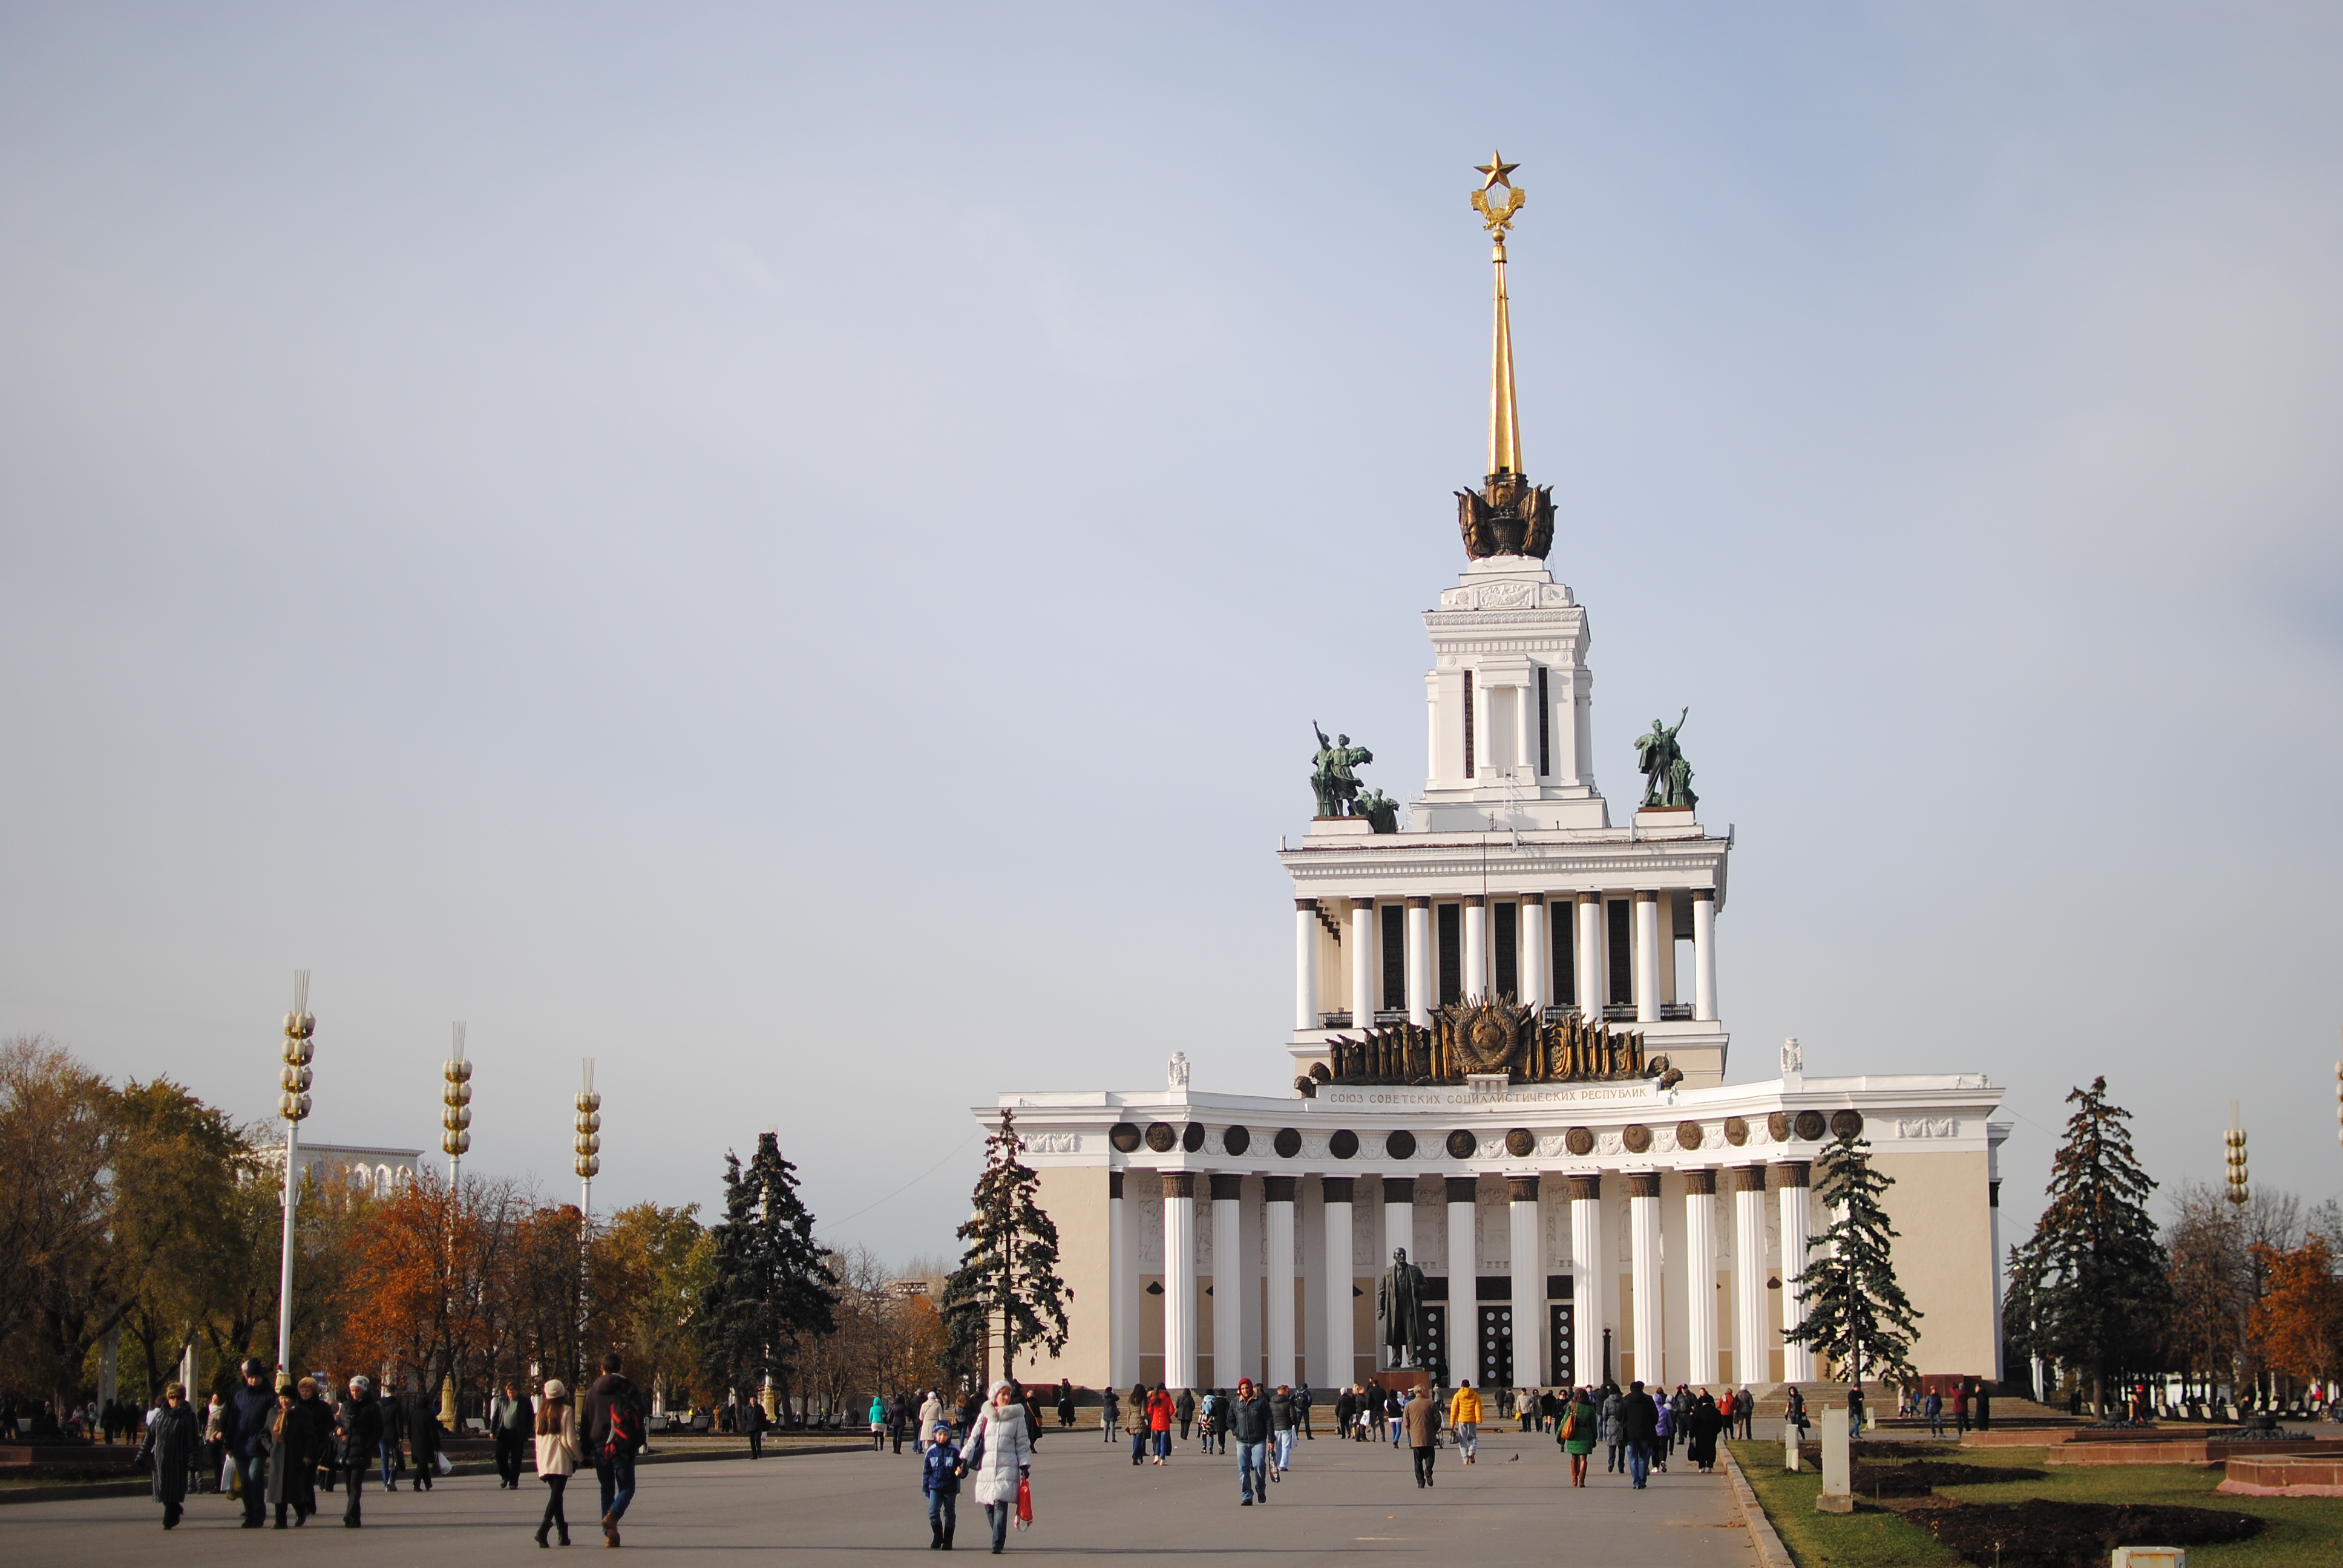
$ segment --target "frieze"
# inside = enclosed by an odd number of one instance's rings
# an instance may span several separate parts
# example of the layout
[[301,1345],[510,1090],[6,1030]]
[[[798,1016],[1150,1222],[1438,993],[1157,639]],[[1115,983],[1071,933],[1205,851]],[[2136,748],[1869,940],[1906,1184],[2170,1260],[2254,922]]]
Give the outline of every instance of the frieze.
[[1502,580],[1443,590],[1441,595],[1441,612],[1450,614],[1457,612],[1573,608],[1573,597],[1566,585],[1520,580]]
[[1075,1132],[1040,1132],[1020,1134],[1027,1151],[1037,1153],[1079,1153],[1082,1147],[1082,1135]]
[[1612,1031],[1605,1023],[1572,1015],[1559,1022],[1544,1022],[1533,1009],[1503,998],[1449,1003],[1424,1027],[1401,1021],[1355,1035],[1335,1035],[1325,1042],[1329,1060],[1315,1063],[1294,1085],[1305,1097],[1315,1097],[1322,1085],[1468,1086],[1474,1100],[1503,1101],[1510,1083],[1655,1080],[1660,1090],[1673,1089],[1684,1077],[1663,1055],[1646,1058],[1643,1032]]
[[1947,1139],[1960,1136],[1958,1118],[1920,1119],[1898,1119],[1896,1123],[1896,1134],[1901,1139]]

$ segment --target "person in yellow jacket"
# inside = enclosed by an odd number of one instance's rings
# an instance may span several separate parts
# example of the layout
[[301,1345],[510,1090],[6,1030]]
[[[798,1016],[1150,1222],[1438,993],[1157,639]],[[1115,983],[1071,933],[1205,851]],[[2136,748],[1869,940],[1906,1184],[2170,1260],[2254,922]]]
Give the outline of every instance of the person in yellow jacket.
[[1452,1398],[1449,1412],[1449,1423],[1454,1433],[1457,1447],[1466,1466],[1476,1462],[1477,1442],[1477,1427],[1482,1419],[1483,1410],[1481,1396],[1473,1387],[1469,1379],[1463,1379]]

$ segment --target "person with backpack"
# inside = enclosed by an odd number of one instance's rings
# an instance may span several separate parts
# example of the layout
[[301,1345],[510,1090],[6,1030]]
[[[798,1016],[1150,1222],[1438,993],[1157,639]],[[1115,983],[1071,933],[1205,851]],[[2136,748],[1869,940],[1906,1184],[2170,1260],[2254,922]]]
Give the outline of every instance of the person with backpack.
[[930,1550],[950,1550],[956,1527],[956,1508],[960,1484],[960,1451],[952,1442],[950,1426],[940,1421],[930,1429],[922,1463],[922,1487],[931,1530]]
[[635,1386],[620,1373],[621,1357],[614,1351],[602,1358],[603,1375],[588,1390],[582,1402],[583,1423],[596,1468],[602,1510],[600,1523],[608,1547],[620,1545],[618,1526],[633,1497],[636,1482],[636,1456],[643,1444],[644,1430],[640,1405]]

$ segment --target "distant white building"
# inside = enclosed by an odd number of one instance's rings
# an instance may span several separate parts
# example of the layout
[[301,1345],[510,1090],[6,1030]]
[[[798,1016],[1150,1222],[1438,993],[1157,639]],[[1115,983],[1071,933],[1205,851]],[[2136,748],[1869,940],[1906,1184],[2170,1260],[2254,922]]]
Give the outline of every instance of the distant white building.
[[[387,1197],[399,1185],[415,1179],[424,1152],[420,1150],[343,1145],[303,1143],[297,1151],[302,1177],[317,1181],[344,1180],[367,1187],[377,1197]],[[282,1168],[285,1148],[278,1144],[261,1151],[261,1158],[272,1166]]]

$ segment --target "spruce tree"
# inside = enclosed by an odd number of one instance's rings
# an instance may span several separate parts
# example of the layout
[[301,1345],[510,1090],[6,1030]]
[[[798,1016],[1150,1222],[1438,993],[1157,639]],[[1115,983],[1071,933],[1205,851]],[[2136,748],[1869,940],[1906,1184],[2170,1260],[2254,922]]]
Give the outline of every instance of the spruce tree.
[[2054,1162],[2047,1206],[2024,1251],[2032,1287],[2036,1350],[2089,1376],[2095,1410],[2104,1413],[2108,1375],[2156,1362],[2172,1302],[2167,1254],[2146,1204],[2156,1185],[2137,1162],[2127,1126],[2129,1113],[2107,1101],[2104,1076],[2066,1097],[2076,1109]]
[[747,1171],[730,1151],[726,1155],[725,1219],[712,1229],[715,1271],[695,1313],[702,1333],[704,1364],[713,1382],[747,1399],[756,1398],[768,1376],[786,1402],[796,1349],[803,1337],[832,1333],[837,1279],[814,1239],[814,1218],[799,1195],[794,1165],[780,1155],[775,1133],[762,1133]]
[[1842,1136],[1826,1149],[1820,1161],[1819,1196],[1834,1217],[1827,1230],[1807,1241],[1811,1261],[1797,1279],[1805,1307],[1805,1321],[1784,1335],[1786,1341],[1806,1344],[1838,1363],[1842,1380],[1860,1386],[1866,1368],[1891,1375],[1907,1374],[1919,1312],[1910,1304],[1894,1273],[1891,1241],[1897,1236],[1880,1201],[1893,1181],[1870,1164],[1867,1141]]
[[991,1352],[997,1337],[1003,1377],[1009,1376],[1018,1352],[1037,1343],[1053,1356],[1062,1351],[1069,1336],[1066,1305],[1074,1294],[1058,1276],[1059,1240],[1055,1224],[1037,1201],[1038,1174],[1017,1159],[1024,1147],[1014,1129],[1013,1111],[1003,1110],[1001,1128],[988,1140],[986,1166],[974,1190],[972,1216],[955,1233],[970,1244],[946,1287],[943,1311],[950,1327],[954,1357],[972,1365],[980,1385],[990,1385]]

